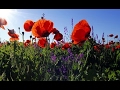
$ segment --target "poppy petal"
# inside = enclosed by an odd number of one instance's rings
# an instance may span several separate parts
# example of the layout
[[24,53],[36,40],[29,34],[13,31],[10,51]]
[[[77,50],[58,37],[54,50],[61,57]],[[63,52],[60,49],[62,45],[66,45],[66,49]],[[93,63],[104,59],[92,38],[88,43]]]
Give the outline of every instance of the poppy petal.
[[0,27],[1,28],[4,30],[5,30],[5,28],[2,24]]
[[28,32],[30,32],[32,28],[32,27],[34,24],[35,23],[31,20],[27,20],[24,24],[24,26],[23,26],[25,31]]
[[46,46],[47,42],[46,38],[40,38],[38,41],[38,46],[42,48],[44,48]]

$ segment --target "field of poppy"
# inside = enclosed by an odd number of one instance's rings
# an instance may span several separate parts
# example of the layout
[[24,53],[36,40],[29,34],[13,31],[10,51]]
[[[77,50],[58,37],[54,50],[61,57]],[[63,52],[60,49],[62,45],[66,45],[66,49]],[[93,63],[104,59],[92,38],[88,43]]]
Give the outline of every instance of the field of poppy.
[[[100,42],[100,40],[98,40],[98,36],[94,36],[93,29],[94,28],[90,26],[86,20],[80,20],[73,28],[73,30],[70,36],[70,41],[65,41],[63,36],[61,32],[54,27],[54,23],[50,20],[48,20],[43,17],[42,18],[35,22],[31,20],[27,20],[23,23],[23,27],[26,33],[27,32],[31,32],[31,36],[27,39],[29,40],[24,40],[24,32],[17,34],[14,29],[8,29],[8,33],[7,33],[10,37],[9,41],[5,42],[0,41],[0,81],[113,81],[118,80],[120,79],[119,74],[120,76],[120,44],[118,39],[118,35],[113,36],[115,35],[112,34],[108,35],[108,38],[114,38],[115,42],[111,40],[108,41],[110,42],[105,43],[104,32]],[[1,18],[0,19],[0,28],[6,31],[5,26],[6,24],[7,26],[7,22],[5,19]],[[51,33],[54,35],[53,41],[51,44],[50,41],[49,36]],[[24,42],[19,42],[19,35],[22,35],[23,41]],[[67,36],[67,28],[65,28],[65,33]],[[19,30],[20,32],[20,28],[18,28]],[[92,33],[92,35],[89,34]]]

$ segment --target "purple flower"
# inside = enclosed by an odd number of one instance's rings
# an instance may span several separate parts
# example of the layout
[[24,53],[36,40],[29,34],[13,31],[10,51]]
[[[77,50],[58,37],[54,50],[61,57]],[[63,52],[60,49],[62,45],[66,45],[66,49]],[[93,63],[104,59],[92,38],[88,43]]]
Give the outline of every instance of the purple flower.
[[54,55],[51,56],[52,61],[56,61],[57,57]]
[[63,56],[60,58],[64,61],[67,61],[69,59],[65,56]]
[[84,54],[82,53],[78,56],[81,58],[85,57],[84,56]]
[[84,54],[82,53],[78,55],[76,61],[76,62],[83,58],[84,56]]
[[69,47],[68,50],[67,50],[69,54],[71,53],[71,49]]
[[67,71],[67,68],[63,65],[62,64],[60,72],[61,71],[64,75]]

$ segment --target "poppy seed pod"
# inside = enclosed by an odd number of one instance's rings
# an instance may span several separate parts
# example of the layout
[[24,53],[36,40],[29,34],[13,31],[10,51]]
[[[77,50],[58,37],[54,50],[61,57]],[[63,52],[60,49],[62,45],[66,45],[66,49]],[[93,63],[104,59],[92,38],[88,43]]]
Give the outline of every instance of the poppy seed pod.
[[22,35],[24,35],[24,32],[22,32]]
[[17,28],[20,29],[20,27]]
[[32,35],[30,35],[30,40],[32,37]]

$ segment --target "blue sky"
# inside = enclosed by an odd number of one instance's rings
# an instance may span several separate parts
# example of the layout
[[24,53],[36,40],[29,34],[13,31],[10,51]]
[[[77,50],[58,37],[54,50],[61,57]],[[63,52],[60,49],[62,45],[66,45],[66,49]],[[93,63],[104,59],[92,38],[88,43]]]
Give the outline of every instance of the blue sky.
[[[4,28],[15,29],[16,33],[20,34],[19,33],[18,28],[19,27],[21,28],[21,32],[24,31],[23,26],[24,22],[29,19],[36,21],[41,18],[41,17],[43,13],[45,14],[45,18],[50,20],[54,22],[54,27],[56,27],[63,35],[64,33],[64,27],[67,27],[69,34],[73,31],[72,30],[71,20],[73,17],[73,21],[74,25],[80,21],[80,20],[85,19],[88,21],[89,25],[94,27],[94,33],[99,35],[98,36],[101,40],[102,33],[104,32],[106,37],[109,34],[119,35],[120,27],[120,10],[118,9],[17,9],[13,10],[14,9],[10,10],[9,9],[10,13],[6,12],[6,10],[0,10],[0,15],[2,12],[2,16],[5,17],[8,22],[8,25]],[[0,29],[1,33],[0,32],[0,37],[2,41],[5,40],[9,40],[10,37],[7,34],[7,29],[5,30]],[[30,33],[25,32],[25,39],[29,39]],[[51,41],[54,35],[50,35]],[[22,40],[21,36],[20,35],[20,40]]]

